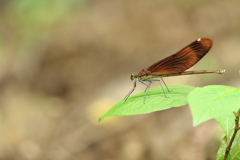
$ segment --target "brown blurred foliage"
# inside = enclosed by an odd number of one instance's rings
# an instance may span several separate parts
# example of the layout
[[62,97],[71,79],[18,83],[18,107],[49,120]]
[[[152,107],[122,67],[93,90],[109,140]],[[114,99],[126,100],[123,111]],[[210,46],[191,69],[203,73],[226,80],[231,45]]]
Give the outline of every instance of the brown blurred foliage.
[[239,5],[240,1],[236,0],[229,1],[203,0],[182,0],[178,1],[170,0],[135,0],[131,1],[125,0],[110,1],[106,0],[73,0],[65,1],[57,0],[49,1],[45,0],[39,1],[22,0],[22,1],[9,0],[0,2],[0,117],[0,159],[35,160],[49,159],[64,160],[124,160],[211,160],[215,158],[221,136],[221,131],[215,121],[209,121],[193,129],[190,110],[187,106],[144,115],[107,118],[97,125],[97,118],[126,95],[131,88],[132,83],[129,78],[131,72],[137,72],[164,57],[174,53],[199,37],[211,37],[215,43],[209,53],[195,68],[200,70],[207,69],[227,69],[227,74],[221,76],[217,75],[206,75],[186,76],[174,78],[166,78],[167,84],[183,84],[197,86],[217,84],[237,87],[239,83],[239,61],[238,57],[240,37]]

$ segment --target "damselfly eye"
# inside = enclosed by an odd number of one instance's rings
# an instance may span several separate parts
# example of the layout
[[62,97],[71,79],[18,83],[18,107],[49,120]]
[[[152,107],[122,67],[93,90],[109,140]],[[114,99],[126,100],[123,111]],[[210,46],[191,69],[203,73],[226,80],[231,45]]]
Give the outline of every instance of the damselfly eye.
[[135,79],[135,74],[131,74],[130,79],[133,80]]

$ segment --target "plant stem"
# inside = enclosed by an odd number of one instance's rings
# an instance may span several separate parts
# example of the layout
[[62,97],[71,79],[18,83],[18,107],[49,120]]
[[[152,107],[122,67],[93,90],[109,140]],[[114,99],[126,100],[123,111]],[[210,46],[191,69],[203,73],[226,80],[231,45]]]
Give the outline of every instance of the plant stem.
[[226,148],[225,153],[224,160],[227,160],[227,158],[229,154],[232,144],[235,138],[237,133],[239,130],[239,123],[240,109],[239,109],[237,113],[234,113],[236,118],[235,119],[235,125],[234,132],[228,145]]

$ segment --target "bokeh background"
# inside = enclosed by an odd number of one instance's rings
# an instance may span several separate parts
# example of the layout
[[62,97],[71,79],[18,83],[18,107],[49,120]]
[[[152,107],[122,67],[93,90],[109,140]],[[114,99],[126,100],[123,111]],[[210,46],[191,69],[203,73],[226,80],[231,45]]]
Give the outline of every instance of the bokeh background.
[[[132,87],[129,74],[136,73],[157,61],[180,50],[188,44],[200,37],[210,37],[214,42],[213,48],[199,63],[191,68],[200,70],[209,69],[226,69],[227,73],[223,75],[196,75],[164,78],[167,84],[182,84],[200,87],[207,85],[227,85],[239,88],[240,44],[240,0],[227,1],[211,0],[100,0],[43,0],[39,1],[23,0],[0,0],[0,159],[6,160],[194,160],[214,160],[219,146],[219,141],[223,135],[222,131],[213,119],[196,127],[192,127],[192,119],[190,109],[186,106],[149,114],[124,117],[110,117],[97,124],[98,117],[105,112],[117,102],[125,97]],[[138,89],[133,93],[137,93],[144,90],[144,86],[138,83]],[[156,87],[158,83],[151,86]]]

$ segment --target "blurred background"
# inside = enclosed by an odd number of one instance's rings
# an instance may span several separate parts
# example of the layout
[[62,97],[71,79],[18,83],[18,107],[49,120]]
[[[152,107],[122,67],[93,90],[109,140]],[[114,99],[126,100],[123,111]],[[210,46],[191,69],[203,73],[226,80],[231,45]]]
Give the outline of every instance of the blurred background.
[[[192,127],[192,119],[189,106],[180,107],[149,114],[124,117],[112,117],[104,119],[99,125],[97,121],[99,116],[104,113],[127,94],[131,89],[133,84],[130,80],[130,73],[136,73],[161,59],[176,52],[198,38],[203,37],[210,37],[214,43],[213,47],[207,55],[196,65],[190,70],[219,69],[226,69],[227,73],[223,75],[195,75],[164,78],[167,84],[182,84],[200,87],[207,85],[227,85],[239,88],[239,81],[240,19],[240,0],[227,1],[209,0],[116,0],[112,1],[106,0],[43,0],[39,1],[23,0],[0,0],[0,7],[0,159],[5,160],[137,160],[214,160],[223,134],[217,123],[213,119],[196,127]],[[139,83],[134,94],[144,90],[144,86]],[[152,89],[160,84],[152,84]]]

